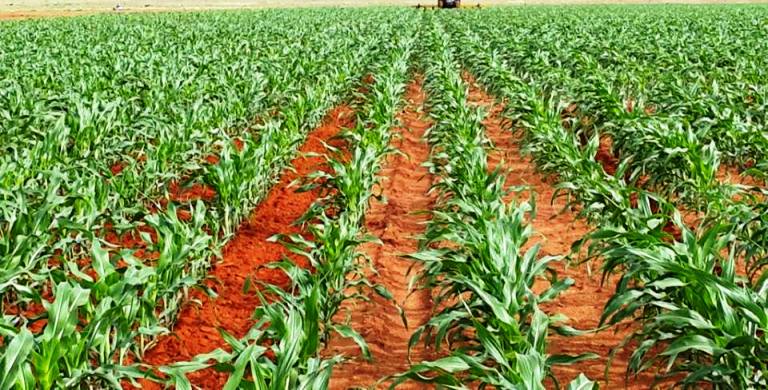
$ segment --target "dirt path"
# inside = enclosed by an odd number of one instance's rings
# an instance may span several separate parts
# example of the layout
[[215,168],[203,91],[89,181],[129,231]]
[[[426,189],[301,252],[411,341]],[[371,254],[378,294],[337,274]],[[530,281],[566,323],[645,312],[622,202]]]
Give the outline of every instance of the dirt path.
[[[383,245],[366,245],[363,249],[371,258],[379,274],[370,276],[372,281],[384,285],[404,308],[410,329],[405,328],[395,307],[389,302],[377,296],[369,302],[350,307],[353,327],[368,341],[375,362],[369,363],[360,357],[357,347],[345,340],[334,339],[328,347],[328,353],[341,353],[355,358],[334,370],[329,389],[346,389],[358,386],[371,386],[382,377],[408,369],[407,350],[408,341],[413,330],[428,320],[431,313],[432,303],[429,291],[419,291],[408,297],[408,282],[417,269],[407,274],[412,262],[399,256],[417,251],[417,236],[423,231],[427,216],[413,213],[430,209],[434,199],[426,195],[431,183],[427,169],[420,165],[428,159],[429,149],[422,136],[430,124],[425,114],[420,111],[425,98],[420,79],[409,84],[406,91],[407,107],[398,115],[404,126],[393,131],[402,137],[392,142],[407,156],[392,155],[385,163],[380,176],[385,178],[382,184],[382,193],[387,199],[386,203],[374,202],[366,219],[367,230],[382,240]],[[416,362],[428,357],[422,351],[414,351],[413,358]],[[426,388],[420,385],[399,388]]]
[[[287,170],[265,199],[256,209],[249,220],[242,225],[235,236],[224,249],[223,261],[215,266],[210,274],[216,282],[210,284],[217,293],[219,298],[210,299],[197,292],[193,297],[201,301],[201,305],[188,304],[182,311],[171,335],[161,338],[158,344],[145,355],[145,362],[160,365],[187,360],[198,354],[209,352],[217,348],[226,346],[218,331],[220,327],[239,338],[244,336],[253,323],[251,316],[259,302],[254,294],[242,291],[246,278],[275,283],[287,283],[287,278],[279,271],[259,268],[265,264],[279,260],[288,255],[288,250],[278,243],[267,242],[268,238],[277,233],[296,233],[300,230],[291,224],[301,216],[316,198],[317,194],[312,192],[296,193],[294,187],[289,187],[291,181],[315,171],[324,161],[322,157],[311,157],[299,156],[291,162],[295,172]],[[351,127],[354,117],[352,109],[346,106],[340,106],[330,112],[321,126],[314,130],[300,149],[301,153],[326,151],[322,143],[337,134],[342,128]],[[228,375],[209,369],[189,375],[193,384],[204,389],[217,390],[222,388]],[[292,260],[306,266],[306,261],[296,256],[290,256]],[[144,388],[160,388],[151,383]]]
[[185,9],[172,9],[152,7],[132,7],[119,12],[112,9],[120,1],[115,1],[110,4],[99,7],[94,7],[90,6],[67,8],[57,8],[53,7],[49,8],[42,7],[37,9],[26,9],[28,8],[3,10],[0,5],[0,21],[4,21],[36,19],[62,18],[83,16],[102,15],[102,16],[128,14],[145,14],[152,13],[169,12],[173,11],[178,12],[185,11]]
[[[536,196],[536,217],[532,222],[536,237],[534,241],[541,243],[540,255],[568,255],[573,242],[585,235],[591,229],[585,222],[576,218],[576,213],[562,212],[565,204],[562,199],[551,202],[555,190],[554,184],[536,172],[534,163],[521,155],[519,141],[503,124],[500,115],[503,107],[476,84],[469,75],[464,75],[470,86],[469,102],[485,108],[489,112],[484,122],[486,133],[496,148],[489,156],[489,166],[494,167],[503,161],[504,167],[510,170],[507,180],[507,186],[528,186]],[[631,379],[629,385],[625,386],[624,376],[627,363],[628,354],[618,354],[608,373],[608,384],[603,381],[607,357],[612,347],[620,343],[627,332],[623,331],[616,333],[610,329],[597,334],[568,338],[550,335],[550,354],[566,353],[573,354],[588,352],[598,353],[602,359],[579,363],[575,365],[555,368],[555,374],[561,384],[566,384],[582,372],[594,380],[601,380],[601,389],[649,389],[652,377],[647,376],[637,379]],[[599,274],[590,276],[586,266],[567,267],[557,264],[556,269],[561,276],[568,276],[575,280],[575,285],[563,293],[557,301],[545,308],[548,312],[564,314],[571,319],[570,325],[580,329],[589,329],[597,326],[603,307],[611,295],[612,286],[600,287]],[[592,264],[592,272],[598,272],[599,264]]]
[[43,18],[62,17],[67,17],[87,15],[96,12],[80,11],[55,10],[47,11],[42,11],[33,10],[29,11],[0,11],[0,21],[9,20],[19,20]]

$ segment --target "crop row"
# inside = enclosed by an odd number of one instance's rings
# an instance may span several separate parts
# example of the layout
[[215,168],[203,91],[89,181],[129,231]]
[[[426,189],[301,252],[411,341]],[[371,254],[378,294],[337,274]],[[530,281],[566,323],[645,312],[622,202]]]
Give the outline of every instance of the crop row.
[[[411,256],[425,267],[415,279],[417,287],[432,290],[435,313],[427,323],[416,330],[411,339],[409,348],[420,342],[434,345],[436,353],[449,355],[433,361],[415,362],[408,371],[398,376],[395,384],[410,380],[433,383],[452,388],[464,388],[468,385],[509,389],[544,389],[545,378],[552,377],[552,364],[567,364],[592,356],[547,356],[547,335],[552,328],[565,332],[571,330],[556,324],[562,320],[561,316],[546,314],[538,305],[554,299],[574,282],[570,279],[559,279],[550,265],[557,257],[539,256],[539,245],[523,250],[534,231],[527,222],[533,213],[531,204],[504,201],[511,190],[505,184],[506,172],[501,168],[489,169],[487,150],[491,146],[481,122],[484,113],[467,103],[468,87],[461,77],[461,70],[447,41],[443,39],[446,32],[434,19],[428,19],[428,29],[423,34],[421,65],[424,69],[428,106],[435,123],[426,136],[431,146],[430,171],[437,179],[431,190],[438,194],[438,200],[421,241],[421,250]],[[546,289],[533,291],[535,280],[546,277],[548,285]],[[572,385],[590,387],[590,382],[581,375]]]
[[[400,25],[395,21],[375,27],[365,23],[323,25],[314,13],[257,12],[240,14],[104,17],[4,25],[10,45],[4,47],[2,64],[11,76],[2,87],[3,127],[1,229],[4,358],[9,368],[0,388],[23,384],[29,388],[69,387],[81,384],[119,388],[119,379],[146,375],[133,363],[172,322],[189,288],[195,288],[241,221],[262,198],[306,134],[369,71],[380,44],[369,36],[390,36]],[[38,45],[31,54],[28,46],[12,44],[21,36]]]
[[[748,198],[744,188],[723,185],[715,180],[721,148],[736,148],[726,142],[730,139],[744,140],[745,135],[713,117],[713,112],[694,109],[703,99],[672,95],[673,99],[659,100],[676,85],[708,82],[712,100],[705,103],[715,108],[728,106],[722,100],[730,94],[717,91],[719,72],[727,68],[737,80],[754,78],[760,59],[739,57],[734,64],[720,63],[699,69],[693,80],[681,76],[690,62],[664,58],[664,44],[673,44],[678,35],[663,33],[664,40],[653,46],[655,60],[676,70],[670,74],[628,73],[655,87],[650,91],[622,79],[623,97],[607,87],[581,96],[579,87],[599,85],[611,70],[599,66],[600,62],[613,61],[620,70],[624,61],[636,66],[643,52],[626,42],[621,34],[637,33],[634,23],[620,19],[624,28],[610,41],[623,51],[589,52],[603,46],[599,41],[589,42],[572,54],[577,62],[596,64],[588,70],[570,62],[567,69],[578,69],[582,72],[563,76],[560,68],[545,64],[524,63],[518,53],[523,49],[541,59],[557,56],[561,47],[571,47],[562,34],[552,38],[564,44],[552,47],[546,38],[540,45],[517,42],[523,34],[501,34],[507,27],[488,22],[477,34],[467,29],[457,45],[465,63],[488,88],[507,103],[507,116],[525,135],[525,144],[541,171],[556,176],[563,194],[569,197],[598,228],[584,240],[591,242],[591,254],[603,258],[603,275],[620,274],[613,298],[605,306],[601,323],[616,324],[630,318],[640,325],[619,348],[631,348],[630,373],[657,368],[661,378],[671,378],[688,387],[709,381],[715,388],[751,388],[765,386],[766,328],[766,279],[762,267],[765,250],[764,241],[754,240],[755,232],[763,232],[759,198]],[[596,157],[602,131],[621,140],[617,148],[623,160],[615,175],[608,174]],[[548,20],[544,12],[526,28],[586,29],[602,18],[587,19],[585,25]],[[702,222],[689,227],[676,208],[689,206],[707,212]],[[662,19],[649,28],[660,30],[683,17],[659,12],[639,15]],[[739,31],[736,19],[726,18],[724,22],[706,25]],[[641,114],[628,107],[629,102],[652,102],[654,109],[640,109]],[[747,113],[750,102],[731,101],[734,113]],[[742,157],[764,159],[761,155],[741,149],[726,149]],[[752,265],[750,278],[737,270],[738,259]],[[668,120],[690,130],[675,131],[676,127],[653,127]],[[574,107],[585,110],[578,120],[568,121]],[[761,137],[762,127],[758,121],[747,133]],[[658,180],[649,184],[636,179],[642,174]],[[732,59],[701,54],[702,61]],[[736,43],[730,42],[725,49],[743,54]],[[755,32],[747,26],[740,36],[744,39]],[[699,10],[701,20],[710,21],[706,12]],[[724,92],[734,85],[720,81]],[[500,49],[489,51],[488,41],[496,39],[491,44]],[[678,48],[673,53],[688,53],[689,48]],[[703,25],[688,26],[691,33]],[[704,39],[715,39],[711,30]],[[634,169],[629,179],[623,174]],[[741,61],[752,62],[740,67]]]
[[[462,69],[468,70],[507,106],[504,115],[514,127],[540,171],[557,179],[559,192],[596,230],[575,244],[602,260],[604,277],[619,275],[613,298],[605,305],[600,323],[610,326],[629,319],[640,324],[621,347],[631,349],[630,374],[650,369],[687,387],[709,382],[716,388],[766,388],[768,338],[768,217],[765,188],[733,184],[722,179],[723,166],[736,167],[757,184],[764,184],[768,163],[765,7],[701,8],[596,7],[587,9],[513,8],[438,14],[411,10],[282,10],[188,14],[100,16],[0,24],[0,310],[0,351],[5,369],[0,388],[120,387],[120,381],[142,378],[190,389],[186,374],[211,367],[231,372],[227,388],[326,388],[332,367],[344,359],[319,353],[332,335],[353,338],[367,356],[366,341],[339,316],[345,301],[389,292],[366,279],[369,264],[357,245],[377,241],[366,234],[363,223],[389,143],[404,86],[414,65],[423,72],[434,126],[427,133],[437,203],[414,259],[424,264],[417,287],[433,290],[436,315],[413,335],[411,347],[422,341],[450,351],[433,361],[417,362],[394,381],[418,380],[454,387],[543,388],[553,366],[589,357],[547,356],[548,332],[579,334],[539,307],[569,287],[571,279],[559,279],[549,264],[558,260],[529,249],[533,203],[510,201],[503,168],[489,170],[482,111],[469,104]],[[309,261],[309,270],[284,261],[272,265],[291,277],[288,289],[260,284],[256,324],[242,340],[224,333],[230,348],[158,368],[138,363],[159,336],[169,332],[191,288],[199,288],[228,240],[277,179],[307,134],[331,107],[347,99],[367,73],[374,79],[358,108],[357,126],[342,133],[346,149],[329,148],[327,166],[302,182],[301,190],[319,190],[321,196],[298,222],[308,234],[273,237]],[[536,279],[546,279],[547,289],[532,288]],[[572,386],[593,386],[583,375]]]
[[302,234],[273,236],[295,253],[307,259],[310,269],[303,268],[287,259],[269,266],[282,271],[291,278],[288,288],[263,284],[256,292],[262,303],[253,314],[256,322],[245,337],[238,339],[224,333],[232,352],[219,349],[196,357],[190,362],[178,362],[159,369],[170,376],[170,383],[179,388],[191,388],[185,374],[212,366],[232,372],[224,389],[253,388],[263,389],[308,388],[327,388],[333,366],[345,360],[340,356],[323,357],[320,353],[333,334],[352,339],[361,347],[364,356],[370,358],[366,341],[337,314],[346,300],[364,299],[366,292],[372,291],[388,297],[386,289],[370,283],[365,275],[369,267],[367,259],[358,250],[359,245],[378,240],[366,234],[363,227],[365,214],[373,197],[373,191],[380,179],[377,175],[384,156],[394,150],[389,145],[393,126],[406,81],[413,37],[402,34],[382,47],[388,51],[387,57],[373,67],[370,88],[358,110],[358,119],[355,128],[343,130],[339,135],[348,146],[340,150],[328,145],[327,170],[319,170],[303,179],[300,191],[319,189],[321,195],[299,221],[311,239]]

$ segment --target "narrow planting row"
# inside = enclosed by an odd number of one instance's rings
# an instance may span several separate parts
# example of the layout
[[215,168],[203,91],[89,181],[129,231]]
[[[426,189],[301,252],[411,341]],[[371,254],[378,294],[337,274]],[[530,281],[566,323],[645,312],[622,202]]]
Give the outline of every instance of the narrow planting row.
[[[663,197],[628,185],[619,177],[607,174],[595,159],[599,143],[599,134],[594,134],[584,145],[578,135],[562,124],[563,97],[555,94],[543,94],[539,84],[500,57],[484,49],[480,39],[467,33],[457,46],[465,63],[485,86],[505,101],[508,111],[507,116],[524,134],[526,147],[542,171],[558,178],[563,195],[569,196],[587,218],[597,226],[597,230],[580,242],[590,242],[590,255],[602,258],[603,281],[611,274],[620,275],[613,297],[605,304],[600,323],[611,326],[630,319],[640,325],[616,350],[627,348],[632,351],[628,375],[654,368],[659,380],[668,380],[684,386],[696,386],[706,381],[716,388],[745,388],[766,386],[764,363],[768,346],[764,331],[768,325],[765,272],[752,279],[741,277],[736,271],[737,258],[745,241],[737,225],[754,222],[721,217],[692,231],[683,221],[675,207]],[[679,230],[673,236],[666,231],[670,223]]]
[[324,157],[327,169],[316,171],[300,181],[299,191],[315,191],[319,197],[295,223],[303,226],[303,234],[280,234],[270,237],[274,241],[279,241],[306,262],[307,268],[287,258],[267,264],[268,268],[280,270],[290,279],[287,287],[251,279],[259,305],[253,313],[254,323],[243,337],[236,337],[220,329],[228,346],[197,356],[187,362],[174,362],[158,369],[168,377],[167,382],[179,388],[191,388],[186,374],[213,366],[229,373],[223,389],[235,389],[245,387],[265,389],[306,388],[326,388],[334,366],[345,359],[341,356],[321,357],[321,350],[333,334],[354,340],[366,356],[370,356],[366,342],[344,319],[338,320],[337,313],[346,300],[364,298],[364,291],[369,288],[385,296],[389,292],[368,280],[365,273],[369,261],[358,251],[358,246],[376,239],[364,233],[363,221],[378,178],[381,158],[392,151],[389,145],[390,134],[400,102],[407,73],[413,37],[399,34],[383,47],[390,54],[373,72],[373,83],[361,106],[356,126],[340,135],[348,145],[341,149],[328,145],[328,156]]
[[[487,150],[489,143],[481,123],[484,114],[467,103],[467,85],[462,81],[459,67],[444,37],[445,33],[432,19],[430,28],[424,35],[422,57],[430,112],[436,122],[426,135],[432,147],[429,168],[438,181],[431,188],[439,197],[421,242],[421,250],[409,256],[423,264],[423,269],[413,281],[416,288],[432,290],[436,314],[425,324],[417,329],[408,344],[412,347],[419,343],[432,344],[439,355],[444,347],[450,351],[448,356],[413,364],[408,371],[398,375],[393,385],[412,380],[460,388],[486,386],[509,389],[544,389],[544,379],[552,376],[551,365],[568,364],[591,356],[548,356],[546,352],[547,334],[551,328],[568,333],[571,329],[557,325],[561,318],[544,314],[539,305],[555,298],[573,282],[568,279],[559,279],[549,265],[558,258],[538,255],[538,246],[523,249],[533,232],[527,221],[533,209],[530,203],[506,202],[505,173],[501,167],[489,171]],[[534,280],[544,276],[550,284],[538,293],[533,290]],[[586,388],[593,384],[582,375],[574,384]]]
[[[523,154],[521,133],[509,131],[511,123],[502,116],[504,107],[480,87],[469,74],[463,76],[469,85],[470,101],[489,112],[484,123],[488,137],[494,143],[489,155],[489,163],[492,169],[500,163],[507,169],[506,186],[519,186],[527,191],[513,192],[510,197],[535,197],[535,217],[530,222],[535,232],[536,240],[541,246],[540,253],[544,255],[565,256],[570,254],[573,243],[583,238],[591,229],[585,220],[578,218],[578,213],[568,206],[565,198],[554,196],[559,191],[555,181],[539,172],[530,157]],[[553,366],[553,372],[559,383],[566,383],[583,374],[599,383],[619,383],[623,381],[628,363],[629,353],[617,353],[610,365],[606,364],[612,348],[620,343],[631,329],[623,324],[600,333],[585,332],[577,338],[555,334],[549,334],[548,349],[550,354],[567,354],[576,355],[589,352],[600,356],[595,360],[586,360],[567,365]],[[583,329],[598,328],[601,304],[608,301],[612,293],[612,289],[603,287],[600,280],[590,273],[597,260],[576,266],[563,261],[552,265],[562,277],[571,277],[575,283],[560,294],[557,299],[542,305],[544,312],[565,314],[569,322]],[[633,379],[626,389],[647,389],[654,382],[651,374]],[[545,281],[539,281],[534,286],[534,291]],[[544,383],[547,388],[552,387],[553,383]]]
[[[318,48],[318,57],[274,53],[266,58],[281,57],[280,66],[262,74],[243,64],[238,70],[254,83],[243,83],[218,100],[202,108],[203,97],[178,96],[179,106],[158,118],[168,118],[164,125],[147,124],[160,129],[147,150],[125,151],[119,142],[144,146],[147,142],[123,137],[143,137],[145,122],[129,119],[140,128],[117,132],[121,135],[103,143],[88,136],[112,134],[103,128],[111,117],[94,117],[83,105],[70,121],[68,113],[36,149],[45,163],[24,168],[3,164],[5,184],[1,192],[3,213],[1,246],[3,259],[3,338],[9,366],[1,381],[5,384],[24,382],[45,388],[83,385],[120,387],[120,380],[144,377],[140,358],[174,322],[191,289],[196,288],[242,220],[264,196],[308,132],[363,74],[377,54],[378,43],[360,33],[370,28],[361,24],[345,29],[332,25],[327,31],[336,33],[336,40],[316,39],[285,49],[292,54],[309,47]],[[88,162],[106,163],[90,155],[79,154],[81,143],[100,145],[93,153],[111,159],[116,152],[135,159],[95,180],[92,175],[103,170],[87,166]],[[284,79],[310,66],[317,73],[294,83],[265,83],[262,77]],[[270,88],[270,101],[282,108],[267,118],[269,109],[261,106],[261,88]],[[238,115],[260,115],[253,131],[243,131]],[[199,130],[208,126],[228,127],[226,131],[212,130],[203,137]],[[229,127],[238,125],[242,133],[233,136]],[[168,195],[156,190],[169,182]],[[123,128],[122,118],[110,131]],[[32,194],[14,190],[18,188],[33,189]],[[213,144],[197,149],[193,146],[206,142]],[[250,100],[255,104],[243,107],[241,102]],[[35,185],[25,175],[42,181]],[[60,126],[77,128],[65,133]],[[131,21],[141,26],[141,17]],[[168,75],[157,76],[168,82]],[[63,146],[68,153],[58,153]],[[10,138],[13,132],[2,132]]]
[[383,285],[392,294],[392,300],[374,294],[367,302],[350,302],[347,309],[353,326],[358,329],[370,346],[372,359],[368,360],[357,351],[352,343],[336,338],[328,345],[327,353],[349,355],[354,357],[334,371],[329,389],[344,389],[382,385],[380,379],[408,369],[409,356],[418,359],[426,359],[431,349],[408,350],[409,329],[424,324],[431,314],[432,304],[430,292],[425,290],[414,292],[409,291],[409,280],[414,268],[411,260],[401,257],[402,253],[409,253],[418,250],[418,234],[422,232],[428,214],[415,211],[431,209],[434,198],[428,194],[431,178],[426,168],[422,164],[428,159],[429,149],[423,135],[431,124],[423,110],[425,96],[422,87],[422,78],[416,75],[406,88],[405,99],[407,103],[404,109],[398,116],[400,125],[393,130],[392,145],[398,150],[387,158],[380,175],[384,179],[380,185],[379,200],[372,205],[366,218],[366,228],[368,232],[377,236],[381,242],[364,245],[360,249],[369,256],[374,269],[369,276],[370,281]]

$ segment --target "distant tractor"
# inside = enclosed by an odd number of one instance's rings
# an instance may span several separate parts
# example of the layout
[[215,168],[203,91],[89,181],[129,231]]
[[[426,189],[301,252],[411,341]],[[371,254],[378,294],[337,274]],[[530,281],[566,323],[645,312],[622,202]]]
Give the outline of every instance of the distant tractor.
[[460,6],[461,0],[438,0],[438,8],[442,8],[446,9],[451,8],[460,8]]
[[[461,0],[438,0],[436,5],[428,5],[424,6],[419,3],[416,6],[417,9],[452,9],[457,8],[455,9],[461,8]],[[481,8],[479,1],[475,8]],[[467,7],[472,7],[470,6],[464,6]]]

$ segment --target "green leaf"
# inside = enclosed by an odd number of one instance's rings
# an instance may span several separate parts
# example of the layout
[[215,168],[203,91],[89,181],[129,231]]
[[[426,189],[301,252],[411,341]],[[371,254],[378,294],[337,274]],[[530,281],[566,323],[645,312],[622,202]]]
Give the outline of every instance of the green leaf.
[[30,331],[24,326],[15,337],[13,337],[4,352],[3,357],[3,364],[4,368],[2,378],[0,378],[0,390],[11,390],[17,382],[25,382],[26,378],[23,371],[25,366],[29,364],[27,360],[34,346],[34,337]]
[[579,376],[569,383],[567,390],[598,390],[600,385],[590,380],[582,373],[580,373]]
[[367,343],[363,337],[357,332],[349,326],[336,324],[332,326],[333,330],[343,337],[352,339],[358,346],[361,350],[363,357],[367,360],[373,360]]

